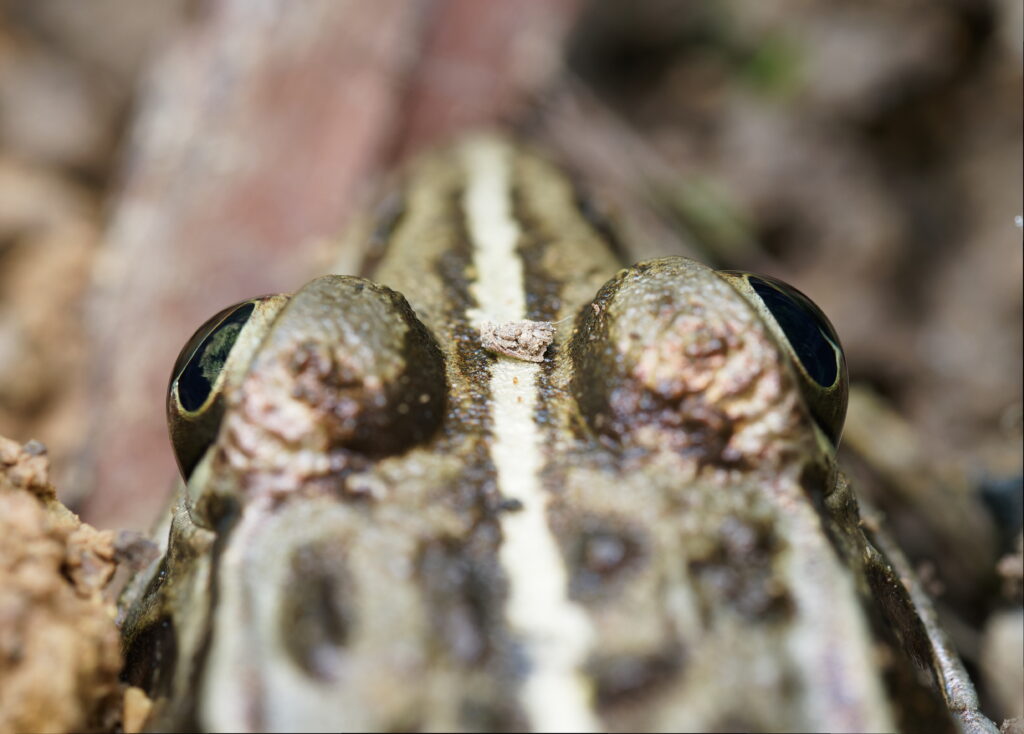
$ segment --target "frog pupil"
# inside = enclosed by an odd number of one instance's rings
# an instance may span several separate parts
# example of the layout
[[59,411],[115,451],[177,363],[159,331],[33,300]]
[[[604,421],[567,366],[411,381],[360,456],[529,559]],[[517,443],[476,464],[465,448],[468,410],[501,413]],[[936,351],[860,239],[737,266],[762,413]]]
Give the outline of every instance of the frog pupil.
[[779,324],[808,375],[821,387],[829,387],[836,382],[838,375],[838,364],[835,345],[829,337],[830,328],[807,298],[795,291],[784,290],[756,276],[748,276],[748,281]]
[[244,324],[248,321],[255,307],[255,303],[249,302],[238,308],[209,332],[192,354],[185,366],[180,373],[177,382],[179,399],[182,406],[186,411],[192,412],[201,407],[208,397]]

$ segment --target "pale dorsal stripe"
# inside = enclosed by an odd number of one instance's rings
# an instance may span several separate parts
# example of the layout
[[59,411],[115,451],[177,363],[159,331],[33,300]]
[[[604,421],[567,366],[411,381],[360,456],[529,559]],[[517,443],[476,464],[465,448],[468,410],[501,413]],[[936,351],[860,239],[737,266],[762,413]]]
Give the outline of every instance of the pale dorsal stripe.
[[[503,541],[499,556],[510,586],[506,614],[510,629],[522,642],[529,669],[522,688],[522,706],[536,731],[595,731],[602,728],[593,711],[591,681],[580,671],[591,646],[593,631],[584,610],[568,598],[567,569],[546,519],[547,498],[537,475],[541,467],[540,436],[534,419],[539,365],[499,355],[491,370],[493,439],[491,450],[501,496],[522,502],[522,510],[501,514]],[[525,318],[525,296],[522,263],[515,251],[520,229],[512,214],[509,149],[496,140],[481,137],[466,144],[461,153],[466,172],[465,213],[477,277],[470,287],[478,307],[469,311],[470,322],[477,326],[483,321],[505,321]]]

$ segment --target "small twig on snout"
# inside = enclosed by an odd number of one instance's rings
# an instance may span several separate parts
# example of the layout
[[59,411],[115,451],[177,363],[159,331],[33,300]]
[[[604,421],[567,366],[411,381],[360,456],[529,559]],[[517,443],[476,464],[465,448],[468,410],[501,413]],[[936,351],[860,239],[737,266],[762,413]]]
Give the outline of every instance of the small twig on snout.
[[485,349],[521,360],[539,363],[543,361],[544,352],[553,339],[556,323],[544,321],[516,320],[501,322],[484,321],[480,323],[481,344]]

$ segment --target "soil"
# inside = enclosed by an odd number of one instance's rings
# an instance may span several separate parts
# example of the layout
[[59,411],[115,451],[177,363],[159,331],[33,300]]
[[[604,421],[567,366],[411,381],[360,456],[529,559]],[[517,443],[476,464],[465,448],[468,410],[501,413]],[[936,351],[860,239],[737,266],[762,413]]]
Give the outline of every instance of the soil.
[[118,681],[121,664],[119,632],[114,622],[115,607],[102,593],[115,572],[113,531],[100,531],[83,523],[58,502],[49,477],[48,460],[42,445],[36,442],[21,446],[0,436],[0,652],[0,732],[111,731],[120,721],[121,686]]

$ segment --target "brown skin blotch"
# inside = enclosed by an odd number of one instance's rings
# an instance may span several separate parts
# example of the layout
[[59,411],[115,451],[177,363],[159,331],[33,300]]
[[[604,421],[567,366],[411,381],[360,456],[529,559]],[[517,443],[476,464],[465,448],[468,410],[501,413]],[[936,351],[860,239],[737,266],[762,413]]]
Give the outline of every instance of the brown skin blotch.
[[627,527],[615,518],[583,517],[575,530],[576,536],[570,548],[569,564],[572,575],[570,582],[570,597],[582,601],[596,601],[613,598],[633,572],[639,571],[649,552],[647,539],[639,529]]
[[712,609],[732,609],[748,622],[761,624],[777,621],[792,612],[792,602],[783,586],[774,579],[775,558],[783,550],[783,543],[776,535],[772,526],[766,522],[754,522],[732,517],[726,517],[711,548],[703,557],[691,559],[688,564],[689,571],[696,584],[704,591],[702,598],[708,600],[719,600],[719,604],[708,604],[703,612],[709,615]]
[[596,659],[588,665],[588,671],[595,680],[597,708],[602,709],[638,702],[653,694],[681,673],[685,664],[685,654],[678,645],[672,644],[666,650],[645,655],[623,655]]
[[288,584],[281,594],[280,628],[284,633],[284,641],[286,650],[299,667],[313,677],[322,680],[333,680],[337,677],[351,629],[356,622],[353,615],[355,589],[346,562],[347,551],[342,544],[322,541],[294,549],[291,559],[292,574],[288,576]]

